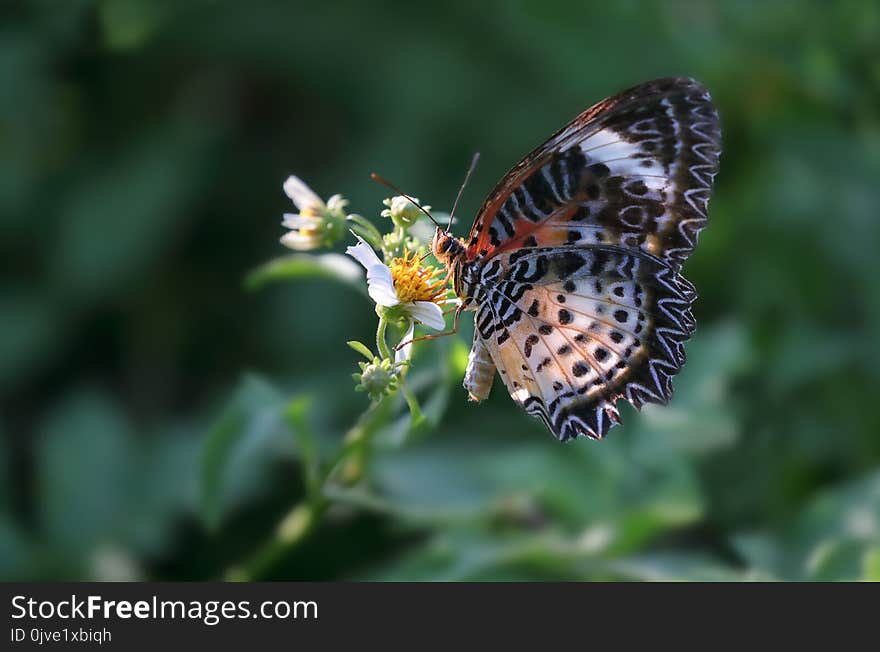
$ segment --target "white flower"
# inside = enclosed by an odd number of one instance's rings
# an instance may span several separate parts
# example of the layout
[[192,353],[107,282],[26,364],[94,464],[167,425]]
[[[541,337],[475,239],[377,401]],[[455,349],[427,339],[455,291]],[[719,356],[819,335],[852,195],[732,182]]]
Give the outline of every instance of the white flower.
[[296,250],[308,250],[331,245],[344,235],[345,219],[344,209],[348,202],[340,195],[333,195],[326,204],[301,180],[295,176],[290,176],[283,185],[284,191],[301,212],[284,214],[283,226],[292,230],[280,238],[283,245]]
[[419,267],[419,260],[415,257],[410,258],[407,254],[391,261],[391,265],[386,265],[366,242],[359,238],[359,244],[347,248],[346,253],[356,259],[366,270],[369,296],[380,306],[399,309],[401,315],[409,318],[411,323],[404,341],[412,338],[412,320],[417,321],[435,330],[445,329],[445,322],[440,304],[446,291],[436,279],[436,270]]

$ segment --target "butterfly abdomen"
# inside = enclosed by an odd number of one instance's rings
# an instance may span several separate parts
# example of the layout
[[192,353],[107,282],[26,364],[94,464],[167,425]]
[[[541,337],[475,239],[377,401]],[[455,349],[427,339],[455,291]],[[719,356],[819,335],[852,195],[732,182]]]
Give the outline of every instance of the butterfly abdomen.
[[481,338],[479,332],[475,332],[473,345],[468,358],[468,362],[464,378],[463,385],[472,401],[481,401],[488,398],[494,379],[496,367],[487,348]]

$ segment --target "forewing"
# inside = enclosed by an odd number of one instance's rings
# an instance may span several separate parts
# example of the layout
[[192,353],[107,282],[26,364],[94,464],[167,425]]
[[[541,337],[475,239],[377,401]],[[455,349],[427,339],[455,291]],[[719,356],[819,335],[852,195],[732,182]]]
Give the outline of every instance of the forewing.
[[478,336],[483,340],[512,398],[528,413],[540,417],[557,438],[565,441],[581,434],[600,439],[620,419],[614,401],[623,397],[639,409],[645,402],[666,403],[672,393],[671,377],[678,372],[686,358],[682,344],[692,333],[695,326],[690,307],[696,296],[692,286],[666,263],[641,251],[627,252],[615,247],[581,247],[541,248],[499,257],[504,271],[498,283],[488,287],[475,321]]
[[492,191],[477,216],[468,241],[468,260],[486,259],[518,248],[602,244],[638,249],[662,259],[676,271],[695,246],[698,233],[705,224],[707,204],[718,165],[720,150],[719,118],[708,93],[697,81],[686,78],[666,78],[639,85],[591,107],[517,164]]

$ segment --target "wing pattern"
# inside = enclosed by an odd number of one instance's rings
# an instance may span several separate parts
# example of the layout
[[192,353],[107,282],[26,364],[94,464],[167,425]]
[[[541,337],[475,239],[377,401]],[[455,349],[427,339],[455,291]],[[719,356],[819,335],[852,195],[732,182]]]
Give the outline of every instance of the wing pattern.
[[540,418],[558,439],[567,440],[582,435],[600,439],[620,419],[615,402],[622,397],[639,409],[646,403],[666,403],[672,394],[672,378],[685,363],[684,343],[696,329],[691,307],[697,296],[693,286],[681,274],[681,265],[693,250],[707,219],[707,205],[720,157],[720,134],[717,113],[706,90],[692,79],[667,78],[640,85],[591,107],[517,164],[492,191],[477,216],[468,240],[461,271],[465,305],[477,308],[474,344],[465,383],[473,400],[486,396],[496,367],[513,399],[529,413]]
[[628,253],[608,247],[590,248],[540,248],[521,256],[506,256],[504,273],[499,282],[489,286],[476,318],[475,336],[490,354],[511,396],[529,413],[540,417],[557,438],[565,441],[581,434],[600,439],[619,418],[614,402],[624,397],[639,409],[645,402],[666,403],[671,393],[671,379],[686,360],[682,344],[696,327],[690,308],[696,296],[692,285],[656,258],[643,253]]
[[476,219],[469,241],[468,258],[491,257],[499,252],[523,247],[605,244],[641,249],[660,258],[677,269],[695,246],[698,233],[706,223],[708,202],[721,151],[717,113],[706,90],[694,80],[674,78],[652,82],[630,89],[587,110],[510,171],[489,196]]

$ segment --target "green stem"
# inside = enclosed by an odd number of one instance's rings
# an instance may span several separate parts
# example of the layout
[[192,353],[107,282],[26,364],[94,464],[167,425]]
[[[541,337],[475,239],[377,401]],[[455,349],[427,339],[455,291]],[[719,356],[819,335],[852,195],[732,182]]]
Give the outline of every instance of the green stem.
[[285,415],[288,422],[291,427],[301,455],[307,499],[310,503],[317,504],[320,496],[321,484],[317,439],[310,426],[306,417],[306,412],[309,406],[309,401],[298,398],[288,404],[285,409]]
[[329,463],[321,469],[318,482],[320,492],[295,505],[279,522],[273,537],[241,565],[226,570],[226,580],[253,581],[265,576],[270,569],[306,539],[314,530],[330,503],[330,498],[326,495],[325,486],[333,480],[334,473],[346,462],[360,456],[365,459],[373,436],[387,420],[392,401],[373,402],[345,435],[342,445]]
[[384,317],[380,317],[376,335],[376,343],[381,359],[389,359],[391,358],[387,344],[386,339],[387,321]]
[[418,427],[425,419],[415,396],[409,389],[401,377],[399,388],[409,408],[411,416],[410,428]]

